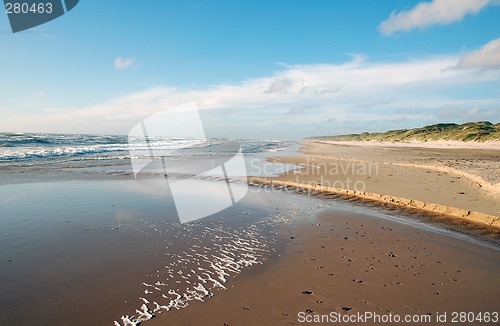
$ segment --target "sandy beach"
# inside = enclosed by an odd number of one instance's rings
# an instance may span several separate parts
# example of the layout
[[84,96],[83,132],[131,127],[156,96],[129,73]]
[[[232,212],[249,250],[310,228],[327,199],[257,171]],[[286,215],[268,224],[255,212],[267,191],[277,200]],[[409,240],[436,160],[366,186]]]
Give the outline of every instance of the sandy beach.
[[431,203],[444,207],[435,211],[466,218],[476,214],[481,222],[481,215],[489,224],[500,216],[500,150],[491,148],[469,148],[453,147],[439,148],[435,146],[423,144],[413,147],[393,145],[384,147],[379,145],[339,143],[328,143],[313,141],[302,142],[305,147],[301,151],[305,155],[288,158],[276,158],[275,161],[303,165],[302,169],[283,174],[274,180],[299,184],[314,185],[350,191],[351,195],[355,191],[359,194],[364,192],[374,194],[371,199],[377,200],[379,195],[388,196],[388,202],[395,198],[418,201],[431,210]]

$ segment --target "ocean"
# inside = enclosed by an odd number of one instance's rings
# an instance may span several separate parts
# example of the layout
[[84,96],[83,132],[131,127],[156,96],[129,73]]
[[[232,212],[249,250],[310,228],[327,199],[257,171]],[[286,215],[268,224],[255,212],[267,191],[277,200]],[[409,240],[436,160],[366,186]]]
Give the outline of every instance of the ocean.
[[273,156],[290,156],[297,155],[295,151],[301,147],[293,141],[245,139],[212,139],[204,141],[198,139],[178,138],[149,138],[147,145],[122,135],[43,134],[39,133],[0,133],[0,168],[3,172],[0,184],[7,184],[20,182],[66,180],[77,178],[106,178],[110,176],[114,178],[121,176],[127,178],[135,175],[130,161],[138,161],[150,158],[153,150],[162,160],[173,164],[182,162],[192,164],[208,159],[219,161],[234,154],[234,143],[239,145],[245,161],[247,176],[274,176],[287,171],[298,168],[298,166],[266,163],[265,158]]
[[[15,133],[0,133],[0,166],[9,166],[72,162],[76,164],[86,162],[92,164],[99,164],[98,161],[117,161],[130,159],[129,149],[139,152],[149,149],[144,147],[137,147],[133,143],[129,144],[128,136],[98,135],[68,134]],[[152,149],[169,151],[170,158],[174,159],[173,155],[182,156],[184,150],[192,153],[197,150],[202,151],[208,147],[223,143],[228,139],[212,139],[208,142],[196,139],[180,138],[153,138],[148,142]],[[294,143],[293,142],[276,140],[235,139],[241,146],[243,153],[248,154],[256,154],[266,152],[276,152],[284,150]]]

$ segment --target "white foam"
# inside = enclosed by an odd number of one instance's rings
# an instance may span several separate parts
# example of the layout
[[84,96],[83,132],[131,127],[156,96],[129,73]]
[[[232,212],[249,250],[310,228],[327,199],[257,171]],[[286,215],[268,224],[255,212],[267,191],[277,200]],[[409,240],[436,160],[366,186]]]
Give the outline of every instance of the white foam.
[[[142,283],[145,288],[146,296],[158,294],[167,302],[142,298],[141,308],[136,310],[136,317],[122,316],[122,324],[115,322],[115,326],[127,326],[153,318],[155,313],[188,307],[190,300],[204,301],[215,294],[213,290],[218,289],[225,290],[229,278],[238,275],[244,268],[257,264],[262,264],[266,254],[271,251],[267,247],[269,238],[261,234],[260,227],[275,223],[282,223],[283,219],[280,215],[276,214],[260,225],[251,225],[247,227],[229,231],[221,227],[211,228],[202,226],[202,234],[214,242],[210,244],[202,244],[203,239],[199,239],[197,244],[192,244],[188,250],[181,253],[166,253],[165,256],[174,257],[176,261],[166,262],[164,271],[158,271],[157,277],[161,279],[153,284],[146,282]],[[155,308],[151,310],[147,305],[152,301]],[[169,288],[167,284],[175,284],[178,288]],[[182,236],[188,236],[189,232]],[[190,269],[190,265],[196,266]]]

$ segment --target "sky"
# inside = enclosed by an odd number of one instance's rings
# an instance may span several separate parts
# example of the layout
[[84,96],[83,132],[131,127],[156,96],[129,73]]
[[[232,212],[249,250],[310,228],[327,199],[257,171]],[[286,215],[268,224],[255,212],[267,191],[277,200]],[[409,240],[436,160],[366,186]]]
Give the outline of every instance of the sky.
[[0,16],[0,132],[27,132],[125,134],[144,118],[195,101],[207,135],[214,137],[277,139],[296,139],[312,136],[381,131],[417,127],[435,123],[481,121],[500,122],[500,0],[365,1],[359,0],[239,0],[176,1],[134,0],[82,0],[74,9],[55,20],[23,32],[12,33],[7,16],[2,10]]

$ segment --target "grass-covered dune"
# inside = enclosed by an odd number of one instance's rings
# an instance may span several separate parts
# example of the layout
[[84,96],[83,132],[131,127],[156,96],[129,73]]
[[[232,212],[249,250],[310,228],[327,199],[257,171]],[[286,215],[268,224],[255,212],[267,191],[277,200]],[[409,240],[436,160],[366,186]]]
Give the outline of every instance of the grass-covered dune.
[[494,124],[487,121],[483,122],[471,122],[462,124],[448,123],[444,123],[426,126],[421,128],[394,130],[381,133],[372,133],[364,132],[360,134],[356,134],[332,136],[316,137],[324,140],[345,141],[388,141],[392,142],[433,141],[474,141],[479,142],[496,141],[500,141],[500,123]]

